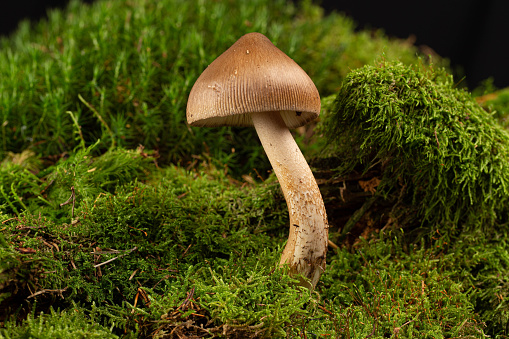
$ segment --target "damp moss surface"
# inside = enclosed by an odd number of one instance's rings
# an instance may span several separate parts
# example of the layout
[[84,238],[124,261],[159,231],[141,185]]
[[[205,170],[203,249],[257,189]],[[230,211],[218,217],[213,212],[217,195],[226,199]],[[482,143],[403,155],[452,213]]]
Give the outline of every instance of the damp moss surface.
[[[49,12],[48,20],[35,24],[23,23],[11,37],[0,40],[0,338],[215,338],[506,338],[509,313],[509,248],[507,242],[507,157],[509,146],[502,116],[456,85],[447,68],[447,61],[435,55],[431,60],[406,41],[388,38],[380,31],[358,31],[351,19],[335,12],[325,17],[321,9],[305,0],[293,6],[285,1],[160,1],[138,0],[134,1],[99,1],[90,7],[73,0],[66,10]],[[310,160],[324,198],[331,228],[327,268],[313,292],[299,286],[278,262],[289,231],[287,205],[253,129],[191,128],[184,121],[188,93],[202,70],[240,36],[253,30],[263,33],[307,71],[323,96],[322,119],[311,127],[294,133],[306,157]]]

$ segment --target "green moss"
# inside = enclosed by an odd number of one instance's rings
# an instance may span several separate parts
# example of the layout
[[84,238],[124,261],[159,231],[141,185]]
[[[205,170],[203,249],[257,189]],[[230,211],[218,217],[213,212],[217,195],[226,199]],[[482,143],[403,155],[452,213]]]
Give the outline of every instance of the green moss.
[[410,250],[401,250],[406,241],[404,233],[398,232],[392,233],[375,237],[377,241],[361,241],[358,250],[353,253],[341,251],[336,252],[323,278],[323,284],[331,287],[323,291],[322,297],[329,302],[326,307],[330,310],[340,309],[343,319],[336,315],[343,323],[348,322],[350,337],[361,338],[373,333],[375,338],[389,337],[396,334],[405,338],[419,338],[484,337],[482,333],[484,325],[474,311],[474,305],[466,292],[471,288],[458,281],[457,268],[452,265],[444,269],[444,258],[425,247],[416,245]]
[[[135,311],[139,319],[147,324],[154,322],[158,328],[157,336],[172,331],[182,334],[191,332],[185,330],[185,319],[192,325],[197,327],[204,322],[203,316],[209,318],[208,326],[192,329],[197,334],[207,335],[221,334],[227,337],[285,337],[285,327],[292,323],[296,317],[305,313],[303,306],[310,301],[310,293],[294,284],[298,281],[293,279],[283,270],[275,265],[279,253],[264,250],[259,257],[231,258],[227,260],[217,260],[201,271],[198,276],[168,287],[163,295],[158,295],[150,290],[151,306],[159,311],[149,312],[142,308]],[[181,307],[187,299],[186,307]]]
[[[43,216],[19,215],[14,218],[3,217],[2,255],[15,265],[2,266],[2,291],[14,292],[3,300],[11,305],[20,305],[16,312],[19,316],[35,307],[43,311],[47,305],[61,307],[63,316],[77,308],[74,302],[99,324],[114,328],[116,334],[129,333],[146,336],[167,334],[173,331],[182,335],[220,335],[248,337],[273,337],[322,335],[364,337],[373,332],[378,339],[397,332],[408,337],[445,337],[460,335],[482,338],[483,322],[474,312],[474,307],[488,302],[490,319],[501,324],[505,307],[496,296],[504,285],[495,278],[496,273],[505,274],[503,267],[505,244],[488,253],[474,255],[484,247],[471,241],[462,241],[450,248],[442,241],[431,241],[429,246],[414,246],[401,234],[388,234],[360,244],[358,250],[351,252],[346,248],[330,254],[327,270],[313,295],[299,289],[284,271],[276,267],[286,234],[287,209],[278,187],[269,182],[242,188],[233,184],[223,172],[210,167],[205,171],[186,171],[176,166],[159,171],[154,168],[145,182],[135,180],[117,185],[113,192],[99,191],[95,197],[80,198],[75,211],[75,221],[71,224],[69,214],[54,221]],[[48,316],[29,321],[18,328],[8,321],[5,325],[10,334],[51,325],[53,312],[47,311]],[[474,275],[471,267],[485,262],[491,264]],[[101,171],[92,171],[88,180],[94,182],[93,176],[101,176]],[[483,293],[472,293],[472,283]],[[35,292],[47,291],[30,298]],[[58,181],[52,189],[58,191]]]
[[45,207],[50,207],[59,215],[63,215],[63,210],[57,212],[58,207],[69,199],[68,203],[74,201],[70,206],[85,200],[95,199],[98,193],[113,192],[117,185],[137,179],[142,180],[147,177],[150,167],[154,168],[156,163],[154,157],[144,152],[142,147],[135,150],[114,149],[101,156],[92,158],[90,154],[98,143],[85,149],[78,150],[66,159],[62,159],[55,164],[42,169],[30,167],[35,155],[31,152],[24,152],[19,155],[12,155],[4,160],[0,167],[0,178],[3,182],[0,186],[0,212],[20,214],[25,211],[35,214],[41,212]]
[[[485,111],[468,92],[455,88],[452,78],[443,69],[420,65],[406,66],[400,63],[383,62],[373,66],[366,66],[347,75],[335,100],[325,99],[329,103],[318,129],[326,136],[320,164],[337,164],[333,168],[338,178],[346,178],[351,174],[367,173],[378,180],[373,198],[375,202],[362,212],[365,224],[380,225],[366,229],[367,235],[378,229],[404,229],[404,242],[392,246],[386,238],[384,246],[374,239],[359,246],[363,253],[373,246],[377,248],[369,257],[362,253],[362,261],[355,265],[357,255],[331,262],[341,274],[335,279],[347,282],[349,294],[352,290],[362,296],[378,296],[382,301],[368,297],[379,312],[384,309],[383,301],[390,292],[392,303],[385,310],[385,315],[412,331],[414,322],[434,337],[456,336],[467,328],[483,328],[484,321],[489,334],[504,334],[509,308],[505,300],[509,265],[505,238],[507,233],[508,135],[492,114]],[[423,286],[434,286],[419,296],[426,298],[414,303],[405,294],[418,295],[417,277],[412,272],[419,272]],[[395,302],[406,309],[400,314],[394,308]],[[344,292],[340,288],[329,295],[341,296]],[[353,277],[348,272],[366,271]],[[457,319],[463,317],[465,322],[458,327]],[[428,302],[430,310],[418,309]],[[481,314],[468,318],[465,314]],[[330,233],[333,238],[340,234]]]
[[35,338],[46,339],[89,338],[120,338],[111,332],[111,330],[95,323],[93,318],[91,319],[84,310],[76,306],[72,309],[62,311],[58,310],[56,311],[52,309],[50,313],[41,315],[37,317],[30,314],[22,326],[18,326],[13,322],[8,322],[6,328],[0,330],[0,338]]
[[344,80],[332,110],[323,120],[322,127],[330,142],[328,150],[329,154],[342,158],[342,164],[338,171],[345,174],[354,169],[365,171],[369,168],[379,168],[381,181],[377,188],[377,194],[387,200],[398,201],[401,215],[390,215],[397,220],[402,220],[410,215],[414,222],[445,227],[454,227],[465,222],[472,224],[482,223],[486,226],[506,220],[509,179],[508,175],[509,136],[491,115],[484,111],[466,91],[455,88],[452,77],[442,69],[418,65],[406,66],[400,63],[389,63],[383,62],[375,66],[367,66],[351,72]]
[[[120,305],[125,301],[134,302],[140,287],[147,287],[157,294],[177,286],[182,289],[183,279],[192,279],[193,284],[200,283],[205,287],[213,285],[214,273],[202,279],[194,276],[204,269],[203,263],[210,262],[214,269],[222,262],[233,256],[236,266],[245,258],[252,258],[246,269],[253,273],[251,265],[257,262],[268,272],[275,265],[285,231],[283,226],[287,221],[286,204],[277,186],[269,184],[252,188],[234,187],[224,172],[209,168],[207,172],[199,171],[188,172],[173,166],[160,171],[152,165],[152,174],[146,183],[122,173],[141,173],[153,159],[144,159],[139,152],[112,150],[96,159],[80,152],[59,164],[47,177],[54,178],[45,195],[45,207],[37,217],[26,211],[14,217],[4,217],[2,233],[6,235],[1,254],[4,259],[0,278],[5,306],[17,304],[23,313],[32,308],[31,299],[36,291],[44,291],[38,300],[66,308],[69,300],[86,305],[96,303],[101,312],[106,312],[110,305]],[[62,200],[64,188],[75,187],[76,199],[73,219],[70,204],[63,207],[66,211],[59,210],[57,202]],[[107,164],[107,169],[114,169],[111,159],[124,164],[123,171],[116,170],[116,184],[112,186],[109,171],[103,170],[100,164]],[[216,307],[208,306],[211,320],[223,313]],[[65,293],[66,299],[49,301],[60,293]],[[40,201],[37,196],[27,197],[27,204],[31,206],[31,201]],[[124,319],[122,323],[129,328],[134,325]],[[183,278],[186,272],[194,272],[192,277]],[[117,310],[117,317],[122,319],[124,313]],[[222,274],[233,275],[221,269]],[[293,312],[283,311],[289,317]],[[107,313],[106,320],[114,316]],[[270,259],[260,260],[259,255]],[[271,254],[263,253],[270,248]]]
[[493,113],[494,117],[500,122],[503,127],[507,129],[509,126],[509,88],[504,88],[506,89],[497,90],[487,93],[483,93],[484,95],[477,97],[476,100],[488,111]]
[[66,11],[50,11],[48,20],[35,25],[24,22],[13,36],[0,42],[0,139],[0,158],[30,148],[36,155],[53,156],[101,141],[93,153],[99,154],[113,145],[134,149],[140,144],[160,151],[162,163],[188,164],[193,161],[192,155],[205,153],[230,166],[232,173],[240,176],[256,168],[263,176],[270,167],[253,129],[209,128],[189,128],[184,120],[188,93],[200,73],[221,53],[243,34],[254,31],[265,34],[309,73],[323,95],[333,93],[348,70],[370,62],[383,52],[389,58],[400,58],[410,63],[416,60],[417,49],[401,41],[389,39],[379,32],[372,36],[367,32],[356,33],[354,22],[337,13],[324,17],[321,9],[307,2],[297,7],[285,1],[258,0],[248,4],[242,1],[161,1],[137,0],[133,1],[99,1],[90,7],[73,0]]

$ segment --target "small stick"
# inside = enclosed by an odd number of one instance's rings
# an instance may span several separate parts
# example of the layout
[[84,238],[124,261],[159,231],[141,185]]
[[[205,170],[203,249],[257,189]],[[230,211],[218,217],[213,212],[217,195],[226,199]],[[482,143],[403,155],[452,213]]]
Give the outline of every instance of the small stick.
[[253,168],[253,169],[257,175],[258,178],[263,182],[264,182],[264,179],[263,178],[259,173],[256,168]]
[[2,224],[4,224],[12,220],[17,220],[17,217],[14,217],[3,221]]
[[184,258],[188,251],[192,245],[192,243],[190,244],[189,245],[186,249],[181,256],[181,258]]
[[177,310],[180,309],[183,311],[187,310],[187,306],[190,300],[193,296],[195,291],[195,287],[193,287],[187,294],[187,296],[183,303],[177,308]]
[[375,333],[376,327],[377,321],[376,323],[376,319],[375,317],[373,325],[373,329],[371,333],[364,338],[365,339],[366,339],[373,336]]
[[143,301],[147,307],[150,307],[151,302],[149,298],[147,293],[140,287],[139,289],[138,287],[138,292],[140,295]]
[[414,321],[416,320],[414,319],[409,321],[408,321],[399,327],[394,328],[394,330],[393,336],[390,337],[392,338],[394,336],[396,339],[398,336],[399,332],[403,326],[405,326],[413,322]]
[[112,250],[108,251],[94,251],[89,253],[92,254],[99,255],[104,254],[116,254],[124,252],[125,251],[117,250]]
[[320,305],[317,305],[318,309],[319,308],[330,315],[334,315],[333,314],[332,312],[328,310],[324,307]]
[[64,298],[61,292],[65,292],[66,291],[68,287],[63,288],[65,289],[44,289],[40,291],[36,292],[26,298],[31,298],[41,294],[47,293],[51,293],[56,292],[60,295],[63,300]]
[[31,229],[38,229],[46,227],[47,226],[22,226],[18,227],[17,225],[16,229],[18,230]]
[[437,145],[437,148],[439,148],[439,141],[437,135],[436,129],[435,128],[434,132],[438,147]]
[[74,218],[75,199],[75,193],[74,186],[71,186],[71,195],[67,201],[63,203],[62,203],[58,206],[62,207],[68,204],[72,201],[72,218]]
[[131,249],[126,253],[121,255],[108,260],[99,264],[95,265],[94,264],[94,268],[97,268],[104,265],[109,263],[117,259],[127,255],[136,250],[137,250],[137,247],[135,247]]
[[331,248],[336,249],[340,248],[339,247],[339,246],[330,240],[328,240],[328,244]]

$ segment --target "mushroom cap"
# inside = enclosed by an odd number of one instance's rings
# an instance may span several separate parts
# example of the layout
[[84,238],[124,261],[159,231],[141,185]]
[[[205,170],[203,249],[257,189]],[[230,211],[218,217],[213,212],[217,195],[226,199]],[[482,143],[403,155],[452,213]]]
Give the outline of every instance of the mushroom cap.
[[256,112],[274,112],[281,115],[289,128],[295,128],[304,125],[318,117],[321,105],[318,90],[308,75],[288,56],[272,44],[268,38],[259,33],[250,33],[243,36],[208,66],[196,81],[189,95],[187,106],[187,122],[193,126],[254,126],[249,113]]

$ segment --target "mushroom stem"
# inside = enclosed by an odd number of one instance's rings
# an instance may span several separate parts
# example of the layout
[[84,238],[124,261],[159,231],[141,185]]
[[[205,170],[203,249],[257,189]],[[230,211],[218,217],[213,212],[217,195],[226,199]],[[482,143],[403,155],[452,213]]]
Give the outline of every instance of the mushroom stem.
[[250,113],[253,123],[261,142],[278,179],[288,206],[290,221],[290,231],[287,244],[282,254],[280,265],[288,264],[292,273],[302,274],[306,278],[310,280],[311,286],[305,282],[300,283],[311,288],[315,287],[325,267],[325,262],[328,238],[328,226],[326,212],[320,191],[312,173],[304,157],[280,114],[274,114],[274,112]]

